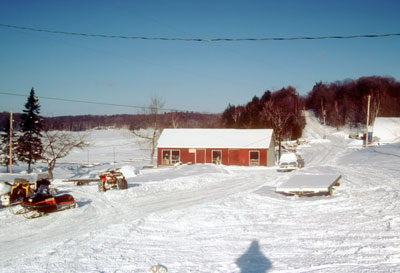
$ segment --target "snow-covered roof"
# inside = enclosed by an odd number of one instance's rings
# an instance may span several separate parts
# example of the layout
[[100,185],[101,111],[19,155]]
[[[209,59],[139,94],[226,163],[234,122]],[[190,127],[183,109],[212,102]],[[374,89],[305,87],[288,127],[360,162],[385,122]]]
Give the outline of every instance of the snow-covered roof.
[[400,140],[400,118],[389,118],[377,117],[374,122],[373,135],[378,137],[380,138],[382,142],[394,142]]
[[298,174],[300,175],[295,175],[289,178],[290,179],[276,188],[276,192],[287,193],[292,193],[311,192],[315,193],[324,192],[329,192],[329,188],[333,186],[342,176],[338,174],[323,174],[319,175],[305,174]]
[[258,148],[267,149],[269,148],[273,133],[273,129],[164,129],[158,141],[158,147],[161,148],[232,148],[237,149],[242,148],[247,149]]

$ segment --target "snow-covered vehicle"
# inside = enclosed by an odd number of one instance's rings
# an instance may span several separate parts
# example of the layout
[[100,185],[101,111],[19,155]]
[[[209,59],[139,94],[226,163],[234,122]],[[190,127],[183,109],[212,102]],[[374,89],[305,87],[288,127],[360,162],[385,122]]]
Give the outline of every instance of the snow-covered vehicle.
[[128,183],[120,169],[115,169],[117,170],[113,170],[105,172],[99,175],[100,179],[98,182],[98,188],[99,192],[104,192],[113,188],[117,188],[119,190],[127,189],[128,187]]
[[285,153],[283,154],[282,154],[280,159],[279,162],[279,171],[290,171],[305,167],[304,159],[303,159],[300,154],[296,153]]
[[37,192],[26,197],[24,197],[21,203],[22,209],[16,212],[16,214],[22,214],[26,219],[36,218],[49,213],[67,209],[76,207],[77,205],[72,195],[66,194],[58,195],[54,196],[50,191],[49,185],[44,185],[42,184]]
[[[48,179],[48,173],[41,173],[39,174],[7,174],[7,180],[0,183],[1,206],[12,206],[17,205],[21,202],[23,198],[36,192],[37,192],[41,185],[50,185],[50,181]],[[56,193],[57,189],[53,187],[50,187],[51,192]]]

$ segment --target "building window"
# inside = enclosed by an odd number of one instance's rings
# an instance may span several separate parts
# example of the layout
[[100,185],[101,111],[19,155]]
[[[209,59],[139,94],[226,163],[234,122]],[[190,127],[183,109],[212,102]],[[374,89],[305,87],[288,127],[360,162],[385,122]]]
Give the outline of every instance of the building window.
[[174,164],[180,162],[180,151],[178,150],[173,150],[172,153],[171,163]]
[[212,163],[217,164],[221,164],[222,158],[222,151],[218,150],[214,150],[213,152],[212,150]]
[[250,155],[250,161],[249,165],[252,166],[259,166],[260,164],[259,155],[259,151],[250,151],[249,157]]
[[162,153],[162,165],[171,165],[180,162],[180,151],[178,150],[163,150]]

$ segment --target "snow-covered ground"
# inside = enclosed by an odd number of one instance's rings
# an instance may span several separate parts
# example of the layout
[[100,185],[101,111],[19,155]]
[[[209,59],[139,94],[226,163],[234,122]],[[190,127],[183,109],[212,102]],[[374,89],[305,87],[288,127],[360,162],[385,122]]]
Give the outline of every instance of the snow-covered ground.
[[[123,130],[91,131],[88,136],[92,144],[89,150],[76,151],[56,167],[54,184],[63,192],[72,194],[80,207],[29,220],[12,214],[6,209],[0,209],[0,272],[149,272],[152,265],[162,264],[170,272],[258,272],[400,272],[400,198],[399,194],[400,158],[400,142],[362,149],[361,141],[350,140],[345,133],[326,128],[327,139],[323,140],[323,129],[312,116],[307,116],[305,135],[310,143],[299,148],[306,164],[304,169],[291,173],[278,173],[277,168],[204,165],[185,165],[173,168],[141,169],[150,152],[139,149],[129,132]],[[275,193],[275,188],[296,173],[339,173],[342,177],[332,196],[304,197],[286,196]],[[130,189],[123,191],[112,190],[100,194],[95,183],[85,186],[76,186],[61,180],[76,177],[94,177],[101,171],[113,167],[123,167]],[[75,163],[98,163],[92,168],[84,168]]]

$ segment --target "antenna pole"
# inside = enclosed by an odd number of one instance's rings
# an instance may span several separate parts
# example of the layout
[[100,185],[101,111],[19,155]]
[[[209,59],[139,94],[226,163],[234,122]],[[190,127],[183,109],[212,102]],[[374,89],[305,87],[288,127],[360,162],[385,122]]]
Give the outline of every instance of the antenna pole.
[[13,157],[13,138],[12,140],[13,134],[13,114],[11,109],[10,116],[10,127],[9,144],[9,173],[12,173]]
[[369,131],[368,129],[369,125],[369,121],[370,105],[370,101],[371,95],[368,95],[368,98],[367,113],[366,130],[365,145],[366,149],[368,146],[369,135],[368,137]]

